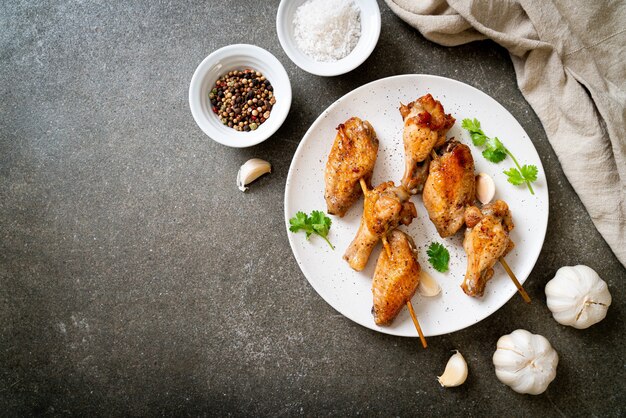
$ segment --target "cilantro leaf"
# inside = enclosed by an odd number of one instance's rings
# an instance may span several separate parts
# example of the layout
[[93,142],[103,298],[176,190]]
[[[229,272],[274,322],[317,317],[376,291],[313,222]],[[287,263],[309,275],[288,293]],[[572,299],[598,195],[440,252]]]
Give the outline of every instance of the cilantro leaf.
[[482,146],[488,138],[482,130],[480,126],[480,122],[475,118],[472,120],[467,118],[462,121],[462,127],[470,132],[470,135],[475,146]]
[[523,165],[521,169],[521,173],[525,180],[529,182],[535,182],[537,179],[538,172],[538,168],[534,165]]
[[521,167],[521,170],[516,169],[515,167],[503,172],[509,177],[507,179],[509,183],[516,185],[520,185],[524,183],[530,183],[535,182],[537,178],[538,170],[536,166],[532,165],[525,165]]
[[326,217],[322,211],[312,211],[310,218],[312,227],[315,232],[322,236],[326,236],[328,233],[332,222],[330,218]]
[[503,172],[503,173],[507,175],[507,181],[512,184],[515,185],[520,185],[525,182],[525,181],[521,172],[517,169],[513,167],[508,170]]
[[463,128],[469,131],[480,132],[482,132],[480,123],[475,117],[473,120],[468,118],[464,118],[462,122],[462,128]]
[[307,234],[307,240],[310,235],[312,231],[310,227],[307,224],[309,218],[304,212],[298,211],[295,216],[290,219],[290,228],[289,228],[291,232],[297,232],[303,229]]
[[470,136],[471,136],[473,144],[477,146],[482,146],[488,138],[487,136],[481,133],[477,132],[472,132]]
[[489,138],[485,144],[486,148],[482,154],[486,159],[494,163],[497,163],[505,159],[507,155],[506,149],[500,140],[496,137],[494,138]]
[[427,255],[429,256],[428,260],[435,269],[440,272],[444,272],[448,270],[449,259],[450,257],[448,250],[441,244],[433,241],[430,245],[427,251]]
[[311,235],[314,234],[318,235],[324,239],[334,251],[334,247],[327,238],[328,233],[332,222],[330,218],[326,217],[322,211],[312,211],[310,216],[300,211],[296,213],[296,215],[289,220],[290,225],[289,230],[295,233],[303,230],[306,234],[307,241]]

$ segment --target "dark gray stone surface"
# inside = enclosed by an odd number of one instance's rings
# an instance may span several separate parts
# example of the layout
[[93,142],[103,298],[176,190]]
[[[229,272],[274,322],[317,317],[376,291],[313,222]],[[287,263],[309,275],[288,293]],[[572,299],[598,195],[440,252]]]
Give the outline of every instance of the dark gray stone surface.
[[[69,2],[37,0],[3,2],[0,13],[0,402],[2,415],[340,415],[617,416],[625,414],[624,299],[626,273],[596,230],[565,176],[537,118],[516,87],[514,72],[506,51],[487,41],[449,49],[430,43],[390,12],[382,2],[382,34],[376,50],[364,64],[348,75],[325,79],[303,72],[287,58],[276,39],[275,18],[278,2],[164,1],[143,2],[107,1]],[[425,352],[416,340],[382,335],[359,326],[338,314],[307,284],[290,251],[283,220],[283,190],[291,158],[303,134],[319,113],[340,96],[371,80],[402,73],[428,73],[454,78],[478,87],[504,105],[528,132],[540,153],[550,188],[550,220],[543,252],[525,287],[535,301],[528,307],[516,296],[489,319],[459,333],[431,338]],[[195,124],[187,104],[187,88],[193,72],[202,59],[218,47],[239,42],[257,44],[278,56],[291,77],[294,99],[288,120],[269,141],[249,149],[230,149],[210,141]],[[497,380],[490,360],[499,336],[521,327],[546,336],[560,353],[559,374],[546,393],[536,397],[517,395]],[[545,303],[544,286],[560,266],[582,263],[593,267],[609,284],[614,300],[605,321],[583,332],[553,322]],[[435,382],[453,348],[459,348],[469,362],[470,377],[464,386],[446,391]],[[237,191],[234,182],[238,166],[251,156],[270,160],[275,170],[244,194]]]

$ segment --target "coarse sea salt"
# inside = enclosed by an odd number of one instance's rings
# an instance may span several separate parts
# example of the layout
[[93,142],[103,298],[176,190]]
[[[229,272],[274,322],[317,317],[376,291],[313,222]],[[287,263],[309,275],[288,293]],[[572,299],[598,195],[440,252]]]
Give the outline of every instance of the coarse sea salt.
[[331,62],[339,60],[347,56],[357,44],[361,34],[360,11],[352,0],[309,0],[297,8],[293,20],[294,38],[299,49],[308,56],[319,62]]

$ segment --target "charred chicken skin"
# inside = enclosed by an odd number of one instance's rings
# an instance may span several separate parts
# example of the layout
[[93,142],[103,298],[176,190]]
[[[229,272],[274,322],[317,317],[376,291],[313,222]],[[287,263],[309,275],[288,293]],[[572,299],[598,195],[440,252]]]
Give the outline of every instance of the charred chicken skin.
[[372,314],[377,325],[385,325],[390,324],[400,311],[413,296],[419,284],[419,278],[420,266],[417,260],[417,251],[413,239],[402,231],[395,230],[388,234],[388,240],[391,257],[383,250],[378,259],[372,284],[373,303]]
[[442,155],[430,163],[429,174],[423,192],[423,202],[431,220],[442,238],[454,235],[463,226],[465,208],[474,203],[476,186],[474,170],[474,161],[469,147],[454,140],[448,140],[440,150]]
[[427,173],[431,150],[440,146],[445,142],[447,132],[455,124],[455,118],[445,112],[443,106],[429,94],[428,94],[407,105],[400,104],[400,112],[404,122],[403,138],[405,154],[405,171],[401,183],[412,195],[422,192]]
[[463,246],[468,258],[468,263],[465,278],[461,286],[464,292],[470,296],[482,296],[487,282],[494,274],[493,267],[500,257],[504,257],[515,245],[508,235],[514,227],[510,211],[507,204],[500,199],[494,202],[483,206],[482,210],[475,206],[469,206],[465,212],[465,220],[467,228],[463,242]]
[[346,251],[343,257],[355,271],[360,271],[365,268],[372,251],[381,238],[401,224],[408,225],[417,215],[416,208],[410,200],[410,194],[401,186],[397,187],[390,181],[381,184],[366,193],[364,204],[364,210],[360,225],[356,236]]
[[362,177],[370,188],[371,186],[371,178],[376,160],[379,143],[377,136],[371,124],[356,117],[352,117],[337,127],[337,134],[329,155],[325,171],[325,197],[328,213],[342,217],[347,211],[359,198],[362,192],[359,182]]

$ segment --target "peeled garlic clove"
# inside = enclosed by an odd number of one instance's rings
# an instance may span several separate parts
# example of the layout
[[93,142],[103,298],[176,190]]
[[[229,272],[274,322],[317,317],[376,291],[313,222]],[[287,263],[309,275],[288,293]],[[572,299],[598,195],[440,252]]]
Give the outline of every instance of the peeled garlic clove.
[[488,174],[484,173],[479,173],[476,177],[476,196],[479,201],[483,204],[487,204],[492,200],[495,194],[495,184],[492,178]]
[[432,297],[436,296],[441,292],[441,288],[435,279],[426,272],[425,270],[421,269],[419,275],[419,283],[417,291],[421,295],[425,297]]
[[252,182],[264,174],[271,172],[271,164],[263,159],[254,158],[249,160],[240,167],[237,177],[237,185],[240,190],[244,191],[248,189],[246,185]]
[[443,375],[438,377],[438,380],[442,387],[454,387],[459,386],[464,383],[468,375],[468,369],[467,364],[464,358],[458,350],[455,350],[456,352],[449,360],[444,371]]

